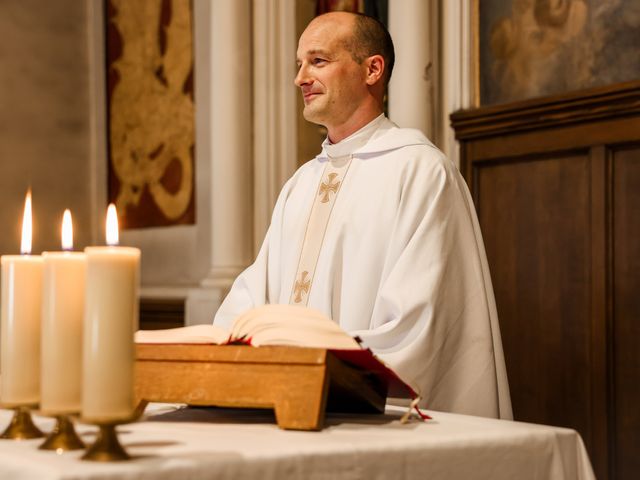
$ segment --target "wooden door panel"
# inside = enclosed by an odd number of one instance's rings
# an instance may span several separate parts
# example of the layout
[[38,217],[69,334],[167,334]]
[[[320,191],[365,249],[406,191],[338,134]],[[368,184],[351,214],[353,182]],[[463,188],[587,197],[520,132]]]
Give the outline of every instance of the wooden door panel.
[[496,164],[480,164],[475,171],[477,206],[495,290],[515,417],[519,420],[574,427],[579,430],[588,444],[590,437],[590,271],[591,246],[588,233],[590,229],[590,161],[587,151],[580,155],[572,154],[513,159]]
[[613,343],[613,356],[614,438],[615,445],[614,464],[617,479],[633,479],[640,471],[640,147],[617,150],[613,154],[613,200],[612,204],[613,230]]

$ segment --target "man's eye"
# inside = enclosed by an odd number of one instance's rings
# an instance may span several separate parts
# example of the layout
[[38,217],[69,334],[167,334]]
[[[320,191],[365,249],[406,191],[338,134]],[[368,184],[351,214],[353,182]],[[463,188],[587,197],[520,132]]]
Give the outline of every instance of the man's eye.
[[315,65],[321,64],[325,62],[325,59],[321,58],[315,58],[312,60],[312,64]]

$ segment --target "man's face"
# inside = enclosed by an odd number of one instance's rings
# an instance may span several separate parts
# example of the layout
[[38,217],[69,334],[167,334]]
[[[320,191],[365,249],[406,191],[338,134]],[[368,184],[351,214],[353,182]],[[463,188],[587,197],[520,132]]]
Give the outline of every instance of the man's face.
[[320,17],[312,22],[303,33],[299,41],[297,53],[298,73],[295,79],[295,85],[301,88],[304,104],[303,115],[308,121],[325,126],[331,131],[332,127],[343,125],[347,122],[362,103],[367,93],[366,74],[366,67],[355,62],[346,47],[345,41],[352,33],[352,18],[326,18]]

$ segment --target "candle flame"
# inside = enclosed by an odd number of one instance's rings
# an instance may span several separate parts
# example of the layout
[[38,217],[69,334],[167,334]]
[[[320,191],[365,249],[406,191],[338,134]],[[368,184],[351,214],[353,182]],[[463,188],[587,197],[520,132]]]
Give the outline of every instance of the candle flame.
[[72,218],[71,213],[69,209],[65,209],[63,216],[61,236],[62,242],[62,250],[73,250],[73,231]]
[[107,213],[106,226],[106,243],[113,246],[118,245],[119,241],[118,225],[118,221],[116,208],[114,204],[109,204]]
[[32,247],[32,217],[31,194],[31,190],[28,190],[25,200],[25,205],[24,210],[22,227],[21,248],[21,254],[30,254]]

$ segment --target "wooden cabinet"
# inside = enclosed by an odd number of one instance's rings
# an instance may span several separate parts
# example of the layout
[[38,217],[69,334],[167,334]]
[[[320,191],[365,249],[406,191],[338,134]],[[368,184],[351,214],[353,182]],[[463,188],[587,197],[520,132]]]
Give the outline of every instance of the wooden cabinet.
[[598,478],[640,479],[640,81],[628,83],[566,95],[454,113],[452,122],[461,145],[461,170],[468,181],[479,216],[496,296],[515,417],[519,420],[576,428],[583,437]]

